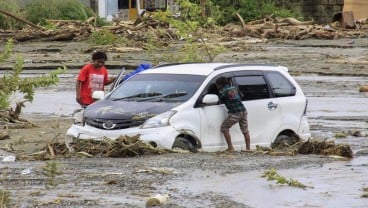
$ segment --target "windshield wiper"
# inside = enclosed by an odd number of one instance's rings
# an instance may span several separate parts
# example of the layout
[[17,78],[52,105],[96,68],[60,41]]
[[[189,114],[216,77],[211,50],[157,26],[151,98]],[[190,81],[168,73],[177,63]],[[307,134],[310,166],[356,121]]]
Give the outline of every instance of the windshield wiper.
[[163,95],[154,96],[141,99],[137,100],[140,102],[145,101],[151,100],[149,101],[154,101],[159,102],[165,100],[163,99],[168,99],[180,97],[187,95],[187,93],[185,92],[174,92],[176,93],[172,93]]
[[123,100],[127,99],[140,98],[147,98],[156,97],[162,95],[162,93],[158,92],[150,92],[148,93],[141,93],[125,97],[119,98],[115,98],[111,100],[114,101]]

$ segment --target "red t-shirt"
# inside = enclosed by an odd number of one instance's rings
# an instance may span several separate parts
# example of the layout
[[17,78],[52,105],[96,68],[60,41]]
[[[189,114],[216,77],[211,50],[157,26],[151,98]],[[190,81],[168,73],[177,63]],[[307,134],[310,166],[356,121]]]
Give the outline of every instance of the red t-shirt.
[[102,91],[104,90],[104,86],[108,79],[108,74],[107,70],[104,66],[100,67],[102,68],[96,69],[93,64],[87,64],[80,71],[77,79],[81,82],[81,100],[82,104],[88,105],[94,102],[92,98],[92,93],[95,91]]

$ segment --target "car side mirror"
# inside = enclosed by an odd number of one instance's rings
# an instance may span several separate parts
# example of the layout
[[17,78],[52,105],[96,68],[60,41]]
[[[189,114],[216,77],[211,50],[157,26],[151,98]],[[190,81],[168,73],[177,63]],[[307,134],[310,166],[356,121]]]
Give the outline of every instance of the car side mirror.
[[95,100],[99,100],[103,99],[105,95],[104,91],[94,91],[92,94],[92,98]]
[[207,94],[203,97],[202,102],[204,104],[211,105],[218,104],[219,100],[218,96],[214,94]]

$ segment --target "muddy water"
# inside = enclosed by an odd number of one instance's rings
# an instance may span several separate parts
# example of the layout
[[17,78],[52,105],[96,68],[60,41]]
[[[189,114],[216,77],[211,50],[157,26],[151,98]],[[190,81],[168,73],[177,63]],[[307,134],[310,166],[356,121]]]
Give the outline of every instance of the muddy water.
[[221,175],[210,176],[204,171],[195,171],[190,178],[185,178],[170,181],[166,187],[174,186],[181,191],[181,195],[203,195],[209,192],[215,192],[227,196],[236,202],[249,205],[252,207],[268,207],[281,208],[285,207],[300,208],[308,207],[339,208],[353,207],[360,208],[367,207],[368,203],[366,198],[362,198],[362,188],[367,186],[368,160],[362,157],[349,161],[343,161],[320,165],[307,166],[295,169],[288,169],[278,170],[277,172],[288,179],[292,178],[310,187],[304,189],[276,184],[275,181],[268,181],[262,176],[262,172],[258,171]]

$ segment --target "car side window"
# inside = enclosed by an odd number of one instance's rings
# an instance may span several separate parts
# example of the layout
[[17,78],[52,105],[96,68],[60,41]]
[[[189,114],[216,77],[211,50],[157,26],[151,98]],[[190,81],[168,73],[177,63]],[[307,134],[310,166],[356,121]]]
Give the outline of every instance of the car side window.
[[270,81],[272,91],[275,97],[280,97],[295,96],[296,92],[296,89],[294,85],[285,77],[280,73],[278,72],[267,72],[267,75]]
[[244,76],[237,76],[236,75],[235,80],[238,85],[239,92],[241,95],[243,101],[250,100],[262,99],[269,98],[270,96],[269,90],[266,81],[262,75],[246,75]]

